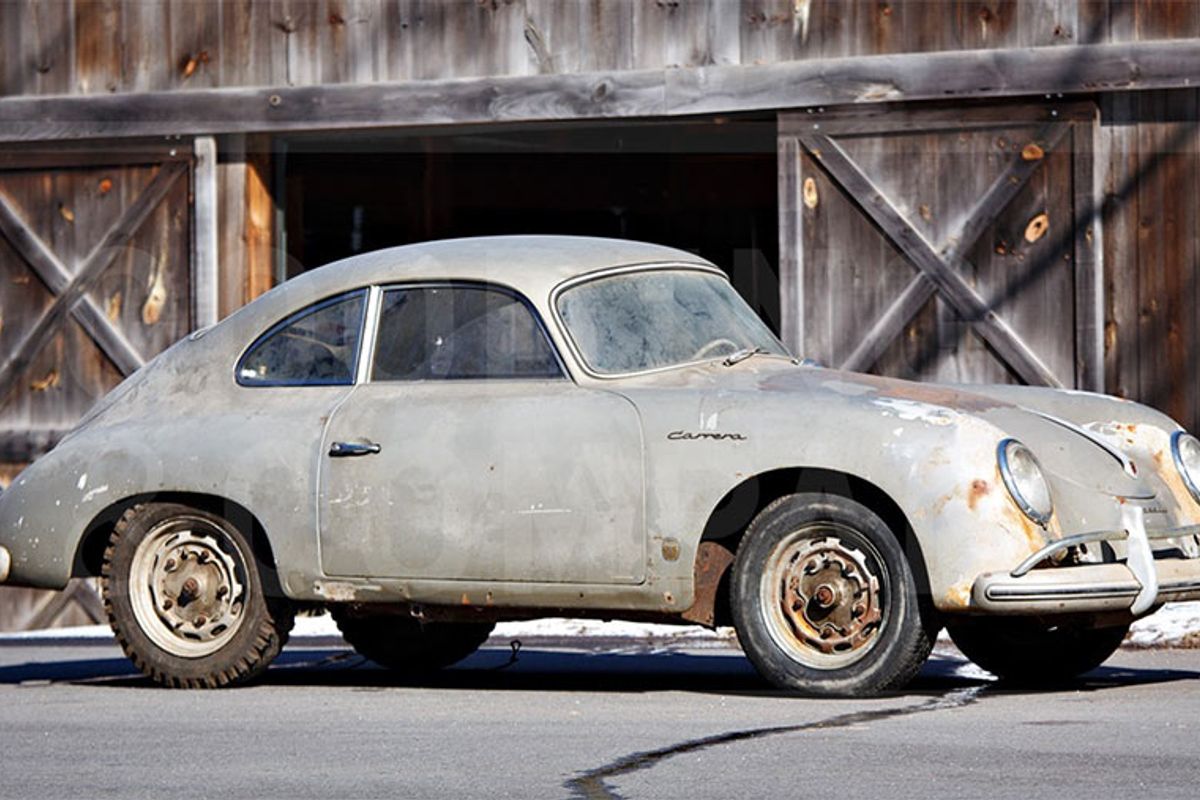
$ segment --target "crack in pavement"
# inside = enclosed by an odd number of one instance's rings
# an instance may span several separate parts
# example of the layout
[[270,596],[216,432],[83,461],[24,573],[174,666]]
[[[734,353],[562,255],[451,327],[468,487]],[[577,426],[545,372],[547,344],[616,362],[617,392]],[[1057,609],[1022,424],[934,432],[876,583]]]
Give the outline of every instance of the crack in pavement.
[[728,744],[778,735],[848,727],[853,725],[935,711],[965,707],[976,702],[988,685],[979,685],[951,691],[921,703],[895,708],[845,713],[822,720],[800,724],[739,730],[691,740],[655,750],[643,751],[624,756],[598,768],[581,773],[562,784],[570,791],[570,797],[582,800],[622,800],[622,796],[608,783],[610,779],[651,768],[672,757]]

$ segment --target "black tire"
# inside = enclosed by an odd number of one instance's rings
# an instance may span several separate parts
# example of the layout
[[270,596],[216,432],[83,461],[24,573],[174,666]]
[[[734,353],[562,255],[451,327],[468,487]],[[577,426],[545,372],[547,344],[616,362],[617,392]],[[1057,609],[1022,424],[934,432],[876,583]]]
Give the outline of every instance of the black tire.
[[487,639],[494,628],[494,623],[469,623],[423,622],[409,615],[384,613],[374,614],[334,607],[332,614],[344,638],[359,654],[392,671],[410,676],[426,675],[454,664],[473,654]]
[[1129,625],[1095,628],[1078,621],[1047,622],[1039,619],[1018,617],[989,617],[985,618],[965,618],[947,621],[947,628],[953,642],[969,660],[1003,680],[1026,685],[1049,685],[1068,681],[1099,666],[1119,648],[1129,629]]
[[[283,649],[294,620],[294,609],[285,598],[268,598],[249,540],[239,529],[220,516],[182,504],[156,503],[137,505],[127,510],[117,522],[103,557],[101,584],[104,606],[116,638],[133,664],[155,683],[171,688],[214,688],[242,684],[260,675]],[[188,590],[187,578],[196,580],[194,593]]]
[[760,673],[777,688],[810,695],[833,696],[868,696],[906,685],[919,671],[931,651],[937,630],[933,613],[923,613],[914,576],[895,535],[876,513],[855,501],[836,495],[810,493],[788,495],[771,503],[753,519],[737,551],[730,583],[732,613],[741,646]]

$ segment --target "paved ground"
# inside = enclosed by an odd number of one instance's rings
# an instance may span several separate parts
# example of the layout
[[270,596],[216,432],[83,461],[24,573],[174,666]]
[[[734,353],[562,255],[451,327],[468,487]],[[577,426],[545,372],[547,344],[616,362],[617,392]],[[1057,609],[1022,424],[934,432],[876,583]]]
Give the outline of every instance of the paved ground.
[[512,665],[506,647],[490,647],[435,681],[418,686],[399,684],[332,642],[291,646],[262,686],[216,692],[163,691],[129,676],[129,665],[111,644],[0,645],[0,797],[27,798],[256,798],[405,797],[852,798],[1192,798],[1200,796],[1200,651],[1127,651],[1071,688],[1042,692],[1007,691],[991,683],[949,651],[935,655],[915,685],[901,695],[867,701],[831,701],[777,697],[760,682],[740,653],[717,647],[659,652],[651,644],[590,643],[591,650],[571,650],[560,643],[529,643]]

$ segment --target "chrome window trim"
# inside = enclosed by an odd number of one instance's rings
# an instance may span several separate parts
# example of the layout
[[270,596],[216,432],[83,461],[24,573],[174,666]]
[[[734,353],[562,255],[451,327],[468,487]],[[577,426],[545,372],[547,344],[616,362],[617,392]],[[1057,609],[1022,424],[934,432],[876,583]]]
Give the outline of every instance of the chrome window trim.
[[[601,269],[571,278],[557,285],[552,291],[549,299],[550,311],[560,334],[566,343],[579,370],[591,378],[599,380],[615,380],[667,372],[713,361],[714,357],[636,371],[617,373],[603,373],[593,370],[587,361],[561,315],[558,305],[560,295],[572,288],[581,284],[618,275],[635,272],[680,271],[702,272],[720,277],[732,286],[731,278],[716,266],[692,262],[647,262]],[[786,354],[788,348],[771,332],[772,338]],[[777,357],[795,360],[791,355]]]
[[[234,376],[236,385],[243,388],[279,388],[283,387],[298,388],[352,386],[356,384],[358,367],[362,350],[365,320],[368,312],[371,287],[359,287],[343,291],[313,302],[281,318],[256,337],[242,350],[234,364]],[[248,383],[242,380],[241,370],[244,360],[258,345],[285,327],[296,321],[337,303],[344,301],[357,294],[363,295],[363,305],[358,324],[359,328],[354,357],[355,373],[349,382],[302,382],[280,381],[259,381]]]
[[373,355],[378,334],[379,319],[382,300],[382,290],[377,284],[369,288],[365,318],[362,330],[360,347],[357,360],[354,385],[359,385],[369,381],[374,359]]
[[[367,364],[362,383],[396,384],[485,382],[508,381],[535,382],[571,380],[570,372],[550,332],[537,308],[524,293],[508,285],[492,281],[447,279],[443,280],[421,280],[406,282],[382,284],[373,288],[378,289],[378,303],[374,322],[375,330],[372,335],[371,349],[367,357]],[[518,301],[531,316],[538,330],[553,356],[559,372],[558,376],[521,376],[458,378],[434,378],[415,380],[374,381],[373,377],[375,358],[378,342],[378,330],[381,320],[384,295],[391,290],[446,289],[463,288],[487,291],[496,291]]]

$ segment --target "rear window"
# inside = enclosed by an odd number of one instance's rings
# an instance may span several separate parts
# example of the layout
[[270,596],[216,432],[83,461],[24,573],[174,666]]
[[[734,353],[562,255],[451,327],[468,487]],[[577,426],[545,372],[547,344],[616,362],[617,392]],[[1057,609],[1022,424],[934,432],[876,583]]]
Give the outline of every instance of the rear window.
[[237,383],[247,386],[289,386],[344,385],[353,384],[358,356],[367,293],[365,289],[321,301],[282,321],[258,339],[247,351],[239,362],[237,369]]

